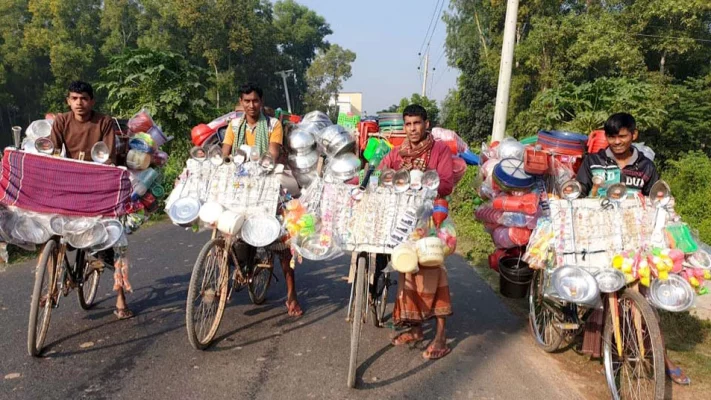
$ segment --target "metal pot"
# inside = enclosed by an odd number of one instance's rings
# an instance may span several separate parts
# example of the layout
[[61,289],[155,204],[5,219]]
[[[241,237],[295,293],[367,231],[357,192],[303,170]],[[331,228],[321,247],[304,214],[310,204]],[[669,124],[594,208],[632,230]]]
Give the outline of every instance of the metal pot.
[[300,154],[306,154],[311,152],[315,149],[316,145],[315,139],[313,135],[307,131],[300,129],[296,129],[289,134],[288,139],[288,143],[293,153]]
[[353,152],[355,145],[355,141],[352,135],[347,132],[343,132],[333,139],[326,145],[325,150],[326,154],[330,157],[333,157],[343,153],[349,152]]
[[329,174],[335,179],[344,181],[352,179],[357,175],[361,165],[360,159],[354,153],[346,153],[334,157],[328,167]]
[[305,154],[293,154],[289,155],[288,162],[289,166],[291,167],[292,171],[303,174],[308,173],[314,170],[318,163],[319,154],[315,150]]

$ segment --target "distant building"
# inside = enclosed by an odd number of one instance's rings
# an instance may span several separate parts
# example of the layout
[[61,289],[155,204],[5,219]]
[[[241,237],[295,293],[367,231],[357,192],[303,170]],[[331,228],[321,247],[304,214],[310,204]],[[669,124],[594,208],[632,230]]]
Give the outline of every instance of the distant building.
[[333,106],[337,104],[339,109],[339,113],[341,113],[360,116],[362,113],[362,92],[343,92],[338,94],[338,98],[337,103],[332,97],[329,103],[329,106]]

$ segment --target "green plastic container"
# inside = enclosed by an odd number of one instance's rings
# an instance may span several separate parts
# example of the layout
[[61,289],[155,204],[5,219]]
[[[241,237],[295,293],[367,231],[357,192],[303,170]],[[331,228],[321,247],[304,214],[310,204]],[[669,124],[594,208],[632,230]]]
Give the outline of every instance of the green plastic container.
[[533,136],[525,138],[520,140],[520,143],[524,145],[532,145],[536,144],[538,138],[537,135],[535,136]]

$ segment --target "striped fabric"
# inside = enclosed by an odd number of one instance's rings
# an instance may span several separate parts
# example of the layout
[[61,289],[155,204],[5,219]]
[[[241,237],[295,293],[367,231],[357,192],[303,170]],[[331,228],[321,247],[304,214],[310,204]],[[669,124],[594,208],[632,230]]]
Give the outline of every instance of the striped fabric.
[[127,170],[116,167],[28,153],[6,148],[0,169],[0,203],[35,212],[77,216],[100,216],[115,217],[126,214],[126,205],[129,201],[132,188]]

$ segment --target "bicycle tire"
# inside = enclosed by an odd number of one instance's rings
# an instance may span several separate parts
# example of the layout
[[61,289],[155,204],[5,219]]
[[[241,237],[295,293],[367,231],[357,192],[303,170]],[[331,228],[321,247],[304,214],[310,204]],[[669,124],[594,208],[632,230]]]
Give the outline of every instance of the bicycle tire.
[[[545,283],[545,270],[536,270],[530,283],[529,292],[529,329],[538,347],[546,352],[550,353],[555,351],[559,348],[564,336],[559,329],[555,327],[555,311],[546,307],[544,295]],[[563,320],[559,316],[558,320]]]
[[[608,309],[603,337],[603,361],[606,380],[613,399],[641,398],[659,400],[664,399],[665,391],[664,351],[660,328],[654,311],[646,300],[640,293],[630,290],[625,290],[618,296],[618,304],[620,304],[620,326],[623,345],[623,354],[627,355],[621,360],[616,362],[623,364],[620,368],[626,367],[629,361],[628,352],[628,346],[633,352],[637,338],[634,321],[627,321],[626,316],[631,313],[632,307],[639,310],[644,325],[649,335],[643,338],[643,342],[652,352],[651,358],[652,366],[647,365],[645,368],[645,363],[635,362],[635,370],[639,367],[644,368],[654,381],[650,386],[653,392],[646,395],[638,393],[627,397],[625,387],[621,385],[626,379],[619,379],[614,369],[615,355],[617,348],[614,337],[614,329],[612,315]],[[628,300],[632,303],[629,311],[623,304]],[[641,385],[630,384],[630,390],[636,387],[641,390]],[[643,359],[648,359],[645,353]],[[624,332],[629,329],[629,334]]]
[[360,256],[357,261],[357,269],[355,283],[355,291],[354,312],[352,320],[349,368],[348,367],[347,386],[354,389],[356,381],[357,360],[359,341],[363,323],[363,314],[365,298],[365,293],[367,289],[367,280],[365,276],[366,271],[366,260],[364,256]]
[[[35,273],[35,279],[30,308],[28,330],[28,352],[30,356],[36,357],[41,354],[46,337],[51,317],[51,313],[53,306],[51,282],[54,280],[55,287],[57,282],[53,278],[57,272],[58,250],[56,240],[49,240],[45,245],[38,261]],[[44,310],[38,332],[38,320],[45,279],[48,281],[46,293],[47,297],[45,304],[42,308]],[[54,291],[58,297],[58,289]]]
[[[273,264],[272,267],[267,268],[261,267],[255,267],[255,271],[252,276],[248,283],[248,291],[251,302],[256,305],[260,305],[264,303],[266,299],[266,295],[268,291],[270,285],[273,272]],[[256,280],[259,276],[262,279],[266,279],[266,282],[261,290],[259,292],[255,284]]]
[[[96,304],[94,303],[98,290],[101,273],[97,270],[93,270],[87,274],[87,270],[88,264],[85,253],[83,253],[83,250],[78,250],[77,257],[77,263],[83,263],[82,273],[83,281],[79,284],[77,289],[79,302],[82,309],[87,310],[91,309]],[[85,287],[88,287],[89,291],[85,291]]]
[[[229,282],[229,273],[227,265],[223,261],[224,254],[222,252],[226,251],[224,238],[219,237],[210,240],[204,245],[199,254],[191,274],[186,304],[186,327],[190,344],[197,350],[203,350],[211,344],[218,329],[223,316],[227,297]],[[217,305],[212,319],[208,324],[206,333],[202,335],[196,331],[195,317],[198,312],[205,313],[203,306],[196,310],[195,301],[201,299],[200,305],[204,304],[203,299],[208,302],[211,309],[213,305]],[[206,279],[216,278],[213,287],[205,287]],[[196,328],[203,333],[205,327],[203,323]],[[209,257],[214,249],[216,253],[213,257]]]
[[[382,291],[379,296],[376,297],[373,302],[372,312],[373,314],[373,322],[374,326],[379,328],[383,326],[387,305],[389,291],[389,287],[388,283],[389,279],[389,273],[381,273],[378,280],[383,279],[383,287]],[[377,282],[376,281],[376,289],[380,283]]]

